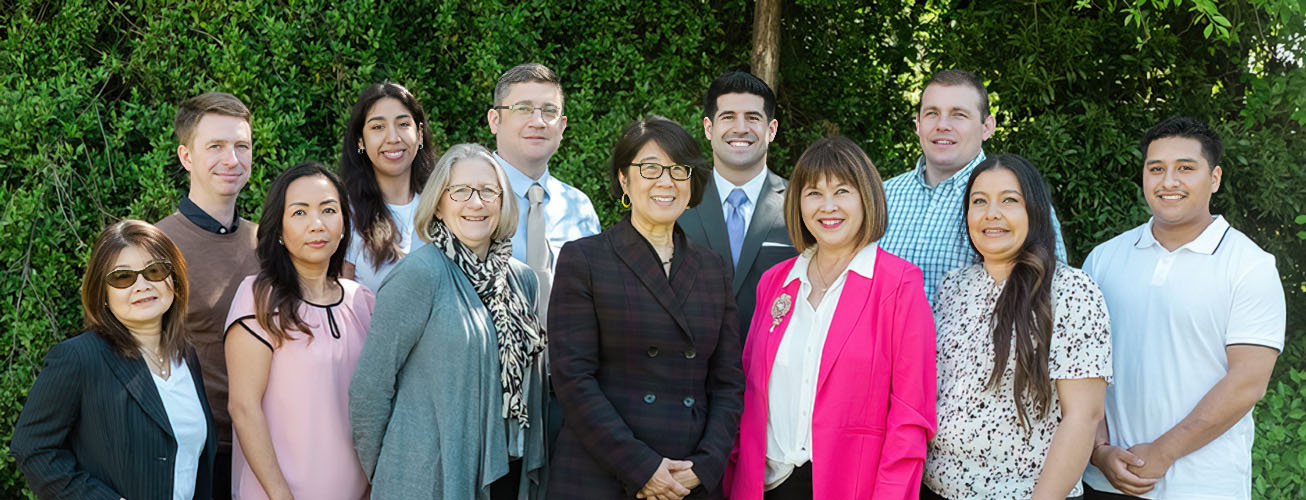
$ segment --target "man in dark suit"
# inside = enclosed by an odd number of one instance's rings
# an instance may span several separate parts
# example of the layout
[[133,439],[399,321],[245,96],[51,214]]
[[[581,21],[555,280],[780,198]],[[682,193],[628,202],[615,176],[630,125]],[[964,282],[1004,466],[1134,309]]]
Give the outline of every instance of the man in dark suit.
[[713,171],[701,203],[683,214],[677,222],[688,237],[720,254],[734,267],[733,290],[736,300],[741,342],[747,333],[756,305],[756,286],[763,272],[782,261],[797,255],[785,226],[783,211],[787,181],[769,170],[766,163],[767,149],[776,136],[778,125],[775,115],[775,95],[767,84],[755,76],[745,72],[730,72],[720,76],[712,83],[704,97],[704,133],[710,140],[713,152]]

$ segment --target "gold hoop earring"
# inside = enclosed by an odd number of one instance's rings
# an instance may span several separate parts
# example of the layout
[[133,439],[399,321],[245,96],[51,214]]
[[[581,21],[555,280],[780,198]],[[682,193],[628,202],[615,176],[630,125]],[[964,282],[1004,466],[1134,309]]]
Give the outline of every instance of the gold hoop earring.
[[623,207],[628,208],[631,206],[628,194],[623,193],[622,197],[621,197],[620,201]]

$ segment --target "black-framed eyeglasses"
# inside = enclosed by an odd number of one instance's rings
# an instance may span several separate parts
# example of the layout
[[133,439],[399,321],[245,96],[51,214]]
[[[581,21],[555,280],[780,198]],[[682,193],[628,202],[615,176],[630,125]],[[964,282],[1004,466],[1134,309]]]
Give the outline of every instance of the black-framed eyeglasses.
[[682,181],[690,179],[692,172],[692,167],[682,164],[664,165],[652,162],[645,162],[641,163],[630,163],[631,166],[637,167],[641,176],[646,179],[654,180],[658,179],[662,176],[664,171],[670,173],[671,179],[678,181]]
[[473,193],[476,193],[482,202],[489,203],[498,200],[502,195],[502,191],[497,188],[488,186],[477,189],[467,185],[451,185],[448,189],[450,199],[457,202],[465,202],[470,200]]
[[159,261],[151,264],[140,270],[132,270],[122,269],[111,271],[105,275],[106,283],[110,286],[119,289],[125,289],[131,287],[137,280],[138,275],[144,276],[146,280],[153,282],[160,282],[172,275],[174,269],[171,263],[166,261]]
[[509,106],[502,105],[493,107],[493,109],[500,110],[509,110],[515,115],[519,117],[526,118],[530,117],[536,110],[540,111],[542,119],[546,122],[552,122],[558,119],[561,114],[561,110],[557,106],[551,105],[538,106],[538,107],[520,103]]

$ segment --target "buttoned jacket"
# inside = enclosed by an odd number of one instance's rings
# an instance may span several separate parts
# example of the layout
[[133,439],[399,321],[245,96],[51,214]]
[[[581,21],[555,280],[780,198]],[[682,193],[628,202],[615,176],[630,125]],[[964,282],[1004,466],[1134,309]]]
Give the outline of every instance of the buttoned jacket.
[[689,498],[720,498],[719,485],[742,411],[743,378],[730,271],[718,255],[687,240],[678,229],[674,235],[674,253],[669,278],[646,239],[626,219],[600,234],[566,244],[559,256],[549,315],[549,348],[552,382],[564,412],[564,424],[551,465],[549,499],[585,499],[630,498],[649,480],[664,458],[690,461],[703,486],[694,490]]

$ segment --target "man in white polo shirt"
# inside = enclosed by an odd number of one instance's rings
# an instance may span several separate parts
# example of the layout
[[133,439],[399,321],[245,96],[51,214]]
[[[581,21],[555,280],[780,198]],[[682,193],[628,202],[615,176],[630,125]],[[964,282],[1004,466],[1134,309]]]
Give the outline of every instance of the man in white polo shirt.
[[1126,232],[1093,249],[1083,267],[1099,285],[1106,300],[1111,319],[1115,379],[1106,394],[1106,411],[1085,476],[1087,500],[1130,498],[1202,500],[1251,500],[1252,408],[1263,395],[1285,338],[1285,298],[1273,258],[1208,208],[1211,195],[1220,188],[1222,146],[1218,134],[1193,118],[1173,117],[1153,126],[1140,142],[1144,158],[1142,188],[1153,217],[1148,223]]

